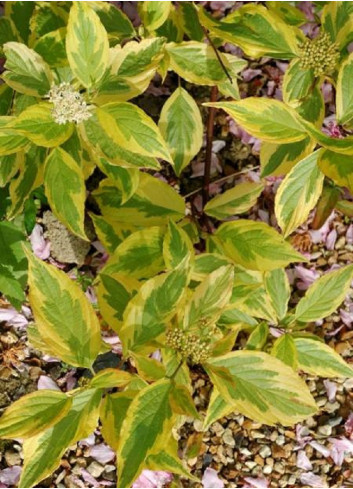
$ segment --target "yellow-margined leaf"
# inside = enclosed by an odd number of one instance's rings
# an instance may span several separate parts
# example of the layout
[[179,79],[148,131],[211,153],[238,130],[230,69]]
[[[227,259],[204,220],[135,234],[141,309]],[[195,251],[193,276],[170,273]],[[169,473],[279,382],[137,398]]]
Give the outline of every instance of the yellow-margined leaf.
[[20,134],[13,128],[11,127],[15,120],[15,117],[7,116],[0,116],[0,156],[10,155],[11,154],[16,153],[24,148],[30,144],[27,138]]
[[283,319],[287,311],[288,302],[290,297],[290,287],[288,278],[286,273],[284,269],[281,268],[270,271],[264,273],[264,282],[265,288],[271,300],[274,309],[279,320]]
[[91,117],[79,125],[78,129],[82,138],[86,143],[88,147],[96,158],[101,156],[107,159],[110,164],[118,165],[123,167],[160,169],[160,166],[158,162],[155,158],[148,156],[140,155],[122,147],[122,146],[114,141],[107,133],[103,127],[95,112],[93,112]]
[[164,270],[165,266],[163,256],[163,242],[165,231],[163,228],[155,226],[144,229],[133,233],[121,243],[111,256],[101,273],[109,276],[115,273],[119,273],[137,279],[144,279],[152,277]]
[[166,376],[166,370],[164,365],[159,361],[151,357],[148,357],[144,355],[140,355],[132,352],[132,356],[134,364],[140,377],[144,379],[145,381],[150,382],[158,380]]
[[[277,358],[287,365],[291,367],[295,370],[297,370],[298,364],[298,355],[296,346],[293,337],[289,334],[283,334],[275,341],[271,350],[271,355]],[[317,375],[317,373],[314,374]]]
[[153,1],[142,1],[138,2],[138,9],[142,22],[145,28],[150,32],[154,31],[162,25],[167,19],[173,6],[172,2],[170,1],[157,2]]
[[156,37],[149,39],[144,39],[139,42],[133,41],[128,42],[122,48],[119,44],[110,50],[111,66],[102,80],[94,100],[99,105],[106,103],[116,101],[125,101],[137,96],[145,91],[164,57],[164,51],[165,39],[162,37]]
[[301,322],[309,322],[316,321],[333,313],[342,302],[349,291],[350,285],[353,278],[353,265],[349,265],[325,274],[318,279],[310,286],[305,295],[298,304],[295,311],[295,318]]
[[[337,119],[340,124],[347,124],[352,122],[353,116],[353,88],[351,82],[353,74],[353,53],[351,53],[341,65],[339,70],[337,84],[336,107],[337,105]],[[352,15],[352,21],[353,19],[353,13]]]
[[24,151],[19,151],[19,152],[4,156],[0,156],[0,187],[4,187],[12,178],[19,170],[20,166],[23,164],[24,158]]
[[188,389],[185,385],[181,385],[173,384],[170,394],[170,401],[173,412],[184,415],[192,417],[196,419],[201,419],[197,411],[195,406],[194,401]]
[[231,222],[223,223],[218,229],[215,234],[225,254],[236,263],[251,270],[256,270],[265,271],[283,267],[293,262],[302,262],[307,260],[288,243],[283,238],[283,237],[272,228],[264,223],[245,220],[238,220]]
[[109,254],[113,253],[119,244],[133,232],[137,229],[132,225],[123,225],[122,223],[116,222],[106,217],[99,216],[92,213],[91,212],[90,216],[93,222],[96,233],[100,241]]
[[19,487],[30,488],[36,486],[44,479],[50,475],[60,464],[62,456],[69,446],[90,435],[97,427],[99,411],[99,405],[101,397],[101,391],[94,389],[88,389],[76,394],[73,398],[72,406],[67,415],[54,426],[39,434],[26,440],[23,445],[24,463],[19,483]]
[[174,168],[178,177],[182,171],[196,155],[201,149],[203,138],[203,126],[200,111],[194,99],[182,87],[178,87],[168,99],[162,109],[159,121],[159,128],[169,148],[171,156],[174,162]]
[[231,404],[224,400],[219,393],[215,386],[212,391],[205,418],[203,428],[205,432],[210,426],[221,418],[227,416],[237,410]]
[[238,73],[244,69],[247,65],[247,61],[228,53],[223,53],[228,62],[228,73],[232,79],[232,83],[229,79],[218,84],[218,88],[221,94],[226,97],[230,97],[236,100],[240,99],[239,89],[237,81],[239,77]]
[[266,344],[269,332],[269,327],[266,322],[262,322],[257,325],[250,335],[246,343],[245,348],[247,350],[262,350],[265,345]]
[[266,1],[266,6],[272,11],[276,12],[278,16],[279,16],[287,23],[291,25],[300,26],[307,23],[307,18],[305,14],[300,10],[292,5],[288,2],[284,1]]
[[119,8],[117,6],[104,1],[92,1],[87,4],[96,12],[107,32],[110,41],[115,44],[116,42],[126,38],[134,37],[135,33],[134,28],[126,14]]
[[100,187],[92,193],[98,204],[103,216],[116,221],[136,226],[153,226],[166,224],[169,218],[176,221],[185,216],[185,203],[181,196],[171,187],[157,178],[145,173],[141,172],[138,187],[135,192],[125,204],[122,204],[122,195],[118,188],[108,179],[101,182]]
[[37,40],[34,46],[34,50],[42,56],[46,63],[47,63],[52,67],[59,67],[67,65],[66,51],[65,46],[66,28],[62,27],[62,28],[49,32],[44,35]]
[[350,43],[353,39],[353,14],[351,2],[341,1],[335,1],[333,2],[329,2],[323,7],[321,18],[321,23],[322,29],[330,35],[332,42],[337,42],[340,49],[342,49]]
[[287,25],[275,11],[266,9],[263,5],[247,4],[233,12],[220,21],[212,17],[208,17],[204,10],[200,10],[201,22],[210,30],[212,34],[226,41],[241,47],[247,55],[253,58],[265,56],[281,59],[289,59],[295,57],[300,53],[299,44],[297,37],[300,33],[299,29],[292,26]]
[[312,91],[315,83],[315,77],[312,69],[301,69],[301,60],[297,58],[292,60],[285,72],[283,80],[282,91],[283,89],[283,99],[286,103],[295,107],[297,105],[305,98],[311,96]]
[[325,149],[321,154],[319,158],[318,163],[320,169],[324,175],[332,179],[335,184],[348,188],[351,193],[353,192],[353,155],[349,155],[341,154]]
[[299,337],[294,339],[294,343],[297,351],[298,359],[298,367],[305,372],[316,376],[329,377],[329,378],[342,377],[353,378],[353,368],[349,365],[329,346],[319,341],[308,338],[303,338]]
[[99,281],[96,290],[100,313],[101,313],[108,326],[118,332],[119,332],[122,325],[123,315],[125,308],[130,300],[140,287],[140,283],[134,278],[129,275],[125,275],[124,272],[115,272],[107,274],[103,273],[99,273]]
[[87,88],[97,85],[103,76],[109,64],[109,45],[107,33],[98,16],[94,11],[86,2],[75,2],[71,8],[67,27],[66,46],[67,55],[71,69],[75,77]]
[[205,35],[198,16],[198,11],[196,5],[192,2],[181,2],[178,6],[177,13],[179,16],[180,20],[183,30],[186,34],[191,40],[200,41],[204,39]]
[[61,148],[54,148],[50,153],[45,164],[45,192],[54,215],[67,226],[70,231],[83,239],[87,239],[84,227],[84,208],[86,192],[84,177],[82,170],[75,160],[65,151]]
[[262,192],[264,186],[262,183],[246,182],[237,184],[234,188],[227,190],[222,194],[215,197],[208,202],[205,207],[205,213],[218,219],[225,219],[232,216],[246,212],[255,205],[257,199]]
[[268,142],[277,143],[289,143],[302,140],[307,136],[305,129],[298,120],[296,115],[294,109],[277,100],[265,98],[249,97],[240,101],[229,101],[203,104],[205,105],[222,109],[232,117],[252,135]]
[[131,299],[124,312],[123,319],[123,326],[119,333],[125,352],[130,350],[138,352],[155,339],[165,331],[167,322],[175,313],[177,307],[184,295],[189,277],[188,265],[189,260],[186,258],[175,270],[162,274],[150,279],[143,284],[135,296]]
[[278,223],[285,237],[292,233],[298,227],[305,222],[308,217],[310,212],[315,206],[321,194],[324,180],[324,175],[319,168],[318,163],[322,150],[318,150],[305,158],[296,164],[281,183],[276,194],[275,201],[275,212]]
[[279,144],[264,142],[261,145],[260,153],[261,173],[261,177],[274,176],[279,176],[287,174],[292,169],[295,164],[313,151],[315,144],[308,136],[304,139],[297,142],[285,144]]
[[[186,41],[179,43],[167,43],[166,49],[169,56],[170,68],[187,81],[191,83],[202,85],[216,85],[227,80],[226,74],[219,61],[219,60],[211,46],[201,42],[191,41]],[[225,66],[229,64],[226,56],[220,52],[219,54]]]
[[[222,396],[236,410],[261,423],[271,424],[280,423],[286,426],[294,424],[317,412],[315,402],[303,380],[290,368],[277,359],[263,352],[237,351],[208,361],[205,368]],[[228,381],[228,375],[233,381]]]
[[169,221],[168,225],[168,229],[163,242],[163,255],[165,263],[168,269],[173,269],[179,265],[186,257],[194,257],[194,251],[193,246],[190,239],[184,230],[180,227],[176,225],[173,221]]
[[13,438],[27,438],[35,435],[49,428],[60,420],[67,414],[71,407],[72,401],[66,394],[58,391],[40,390],[24,396],[8,407],[0,418],[0,438],[6,439]]
[[75,283],[62,271],[53,266],[49,265],[37,258],[32,253],[27,253],[29,264],[28,282],[30,287],[29,294],[29,300],[34,316],[37,327],[41,337],[55,355],[70,365],[90,368],[99,353],[101,344],[100,327],[98,319],[92,306],[79,286]]
[[341,212],[345,215],[349,217],[353,217],[353,202],[346,200],[339,200],[336,205],[335,208]]
[[219,267],[231,264],[231,262],[228,258],[218,254],[214,253],[203,253],[196,256],[191,272],[191,279],[200,282],[206,278],[210,273],[218,269]]
[[151,118],[145,114],[145,112],[137,106],[127,102],[113,102],[96,109],[99,121],[103,129],[116,144],[129,151],[146,156],[162,158],[167,161],[172,162],[169,152],[157,126]]
[[5,66],[6,70],[2,75],[2,77],[8,85],[18,92],[37,97],[43,97],[49,92],[53,79],[53,77],[49,67],[40,55],[25,45],[17,42],[9,42],[4,45],[4,51],[6,58]]
[[202,329],[216,322],[227,305],[230,299],[232,291],[234,276],[234,268],[231,264],[219,268],[212,272],[198,285],[186,306],[183,324],[184,329],[189,330],[196,327]]
[[320,129],[322,125],[325,115],[325,103],[321,89],[320,85],[318,83],[313,86],[311,93],[305,98],[298,103],[295,108],[296,111],[301,117],[310,122]]
[[140,391],[131,403],[122,426],[124,436],[120,441],[118,448],[118,487],[124,488],[130,486],[144,467],[148,456],[153,452],[155,447],[160,441],[164,444],[168,443],[168,438],[172,436],[170,430],[174,420],[169,401],[169,397],[172,386],[171,380],[161,380]]
[[137,168],[126,168],[111,164],[107,160],[103,158],[97,158],[97,164],[99,168],[110,180],[114,182],[121,192],[121,203],[123,204],[128,201],[130,197],[134,194],[138,186],[139,182],[140,173]]
[[65,142],[72,134],[74,127],[72,123],[59,124],[54,121],[52,114],[52,108],[50,103],[41,103],[29,106],[11,123],[11,127],[18,131],[18,133],[24,136],[37,145],[49,148],[58,146]]
[[93,377],[90,382],[90,386],[97,389],[106,388],[124,387],[132,381],[133,375],[126,371],[118,369],[112,368],[107,368],[102,370]]
[[346,155],[353,155],[353,136],[348,136],[343,138],[339,138],[331,137],[325,134],[320,130],[312,123],[306,120],[302,117],[298,115],[298,119],[300,119],[300,123],[306,130],[309,135],[318,143],[325,148],[338,153]]
[[101,432],[104,439],[114,450],[118,449],[122,425],[127,415],[129,408],[134,397],[138,394],[137,390],[128,389],[122,392],[111,394],[107,394],[102,401],[100,408],[100,420],[102,424]]

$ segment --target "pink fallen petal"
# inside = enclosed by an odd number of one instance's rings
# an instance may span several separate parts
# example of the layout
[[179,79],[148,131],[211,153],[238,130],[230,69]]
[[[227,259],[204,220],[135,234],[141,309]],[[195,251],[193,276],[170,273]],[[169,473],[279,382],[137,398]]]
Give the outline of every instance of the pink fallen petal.
[[257,488],[268,488],[269,486],[269,482],[266,478],[262,477],[255,478],[249,477],[244,478],[244,480],[250,485],[245,485],[242,487]]
[[251,81],[253,79],[257,76],[262,75],[262,70],[258,69],[246,68],[248,69],[243,70],[242,75],[244,81],[247,82]]
[[327,235],[326,240],[326,247],[328,250],[332,250],[334,249],[337,238],[337,233],[336,229],[334,229]]
[[223,140],[214,140],[212,143],[212,152],[216,154],[222,150],[226,145],[226,142]]
[[89,455],[95,459],[98,462],[102,464],[106,464],[113,460],[115,457],[115,452],[107,445],[103,443],[100,443],[102,444],[95,445],[90,448]]
[[335,465],[340,467],[343,463],[346,456],[353,454],[353,442],[344,437],[334,439],[336,438],[330,438],[329,440],[333,445],[331,449],[330,455]]
[[328,399],[330,402],[334,402],[336,398],[337,386],[337,384],[336,383],[326,379],[324,382],[323,381],[325,387]]
[[6,468],[2,470],[0,470],[0,483],[5,485],[1,486],[3,487],[15,487],[20,477],[21,471],[22,470],[20,466],[11,466],[13,467]]
[[157,471],[143,470],[141,474],[137,480],[133,483],[132,488],[161,488],[168,484],[172,481],[173,477],[169,472]]
[[95,445],[95,435],[93,432],[92,434],[85,438],[79,441],[79,445],[82,446],[87,447],[91,447]]
[[301,483],[305,486],[309,486],[315,488],[320,488],[327,487],[326,483],[321,477],[317,475],[312,472],[307,472],[300,475],[300,479]]
[[202,484],[203,488],[224,488],[224,483],[218,476],[218,475],[217,471],[213,469],[208,467],[204,472],[202,479]]
[[45,240],[43,236],[43,228],[38,224],[36,224],[29,238],[30,240],[33,251],[36,256],[41,259],[44,260],[48,259],[50,255],[50,243]]
[[15,308],[10,307],[8,308],[4,308],[0,309],[0,323],[2,322],[6,322],[7,324],[16,328],[22,328],[28,325],[28,320],[26,317],[23,313],[19,313]]
[[347,244],[353,245],[353,224],[350,224],[347,230],[346,235],[346,240]]
[[87,483],[92,485],[92,487],[96,488],[100,487],[100,483],[85,469],[83,467],[81,470],[81,475],[84,481]]
[[96,304],[97,302],[97,297],[95,293],[94,288],[90,286],[88,286],[86,291],[85,294],[86,296],[92,304]]
[[313,284],[315,281],[320,275],[314,268],[310,269],[306,268],[302,265],[294,266],[295,270],[295,277],[300,280],[297,284],[297,288],[301,290],[305,290],[309,288],[309,286]]
[[38,390],[48,389],[51,390],[56,390],[60,391],[60,389],[54,380],[47,376],[41,375],[38,380],[38,385],[37,383]]
[[314,441],[309,442],[309,443],[314,449],[320,453],[326,458],[330,456],[330,450],[321,444],[314,440]]
[[346,421],[344,427],[345,427],[345,431],[347,435],[350,439],[353,439],[353,412],[351,412]]
[[353,318],[353,310],[348,310],[348,311],[344,309],[340,309],[340,316],[342,320],[342,321],[346,326],[350,327],[352,326]]
[[310,471],[313,468],[311,463],[304,450],[300,450],[298,453],[297,458],[297,464],[296,462],[297,467],[301,469]]
[[303,448],[306,444],[310,442],[312,438],[310,435],[306,434],[307,428],[301,425],[302,424],[297,424],[296,427],[296,439],[298,443],[300,448]]

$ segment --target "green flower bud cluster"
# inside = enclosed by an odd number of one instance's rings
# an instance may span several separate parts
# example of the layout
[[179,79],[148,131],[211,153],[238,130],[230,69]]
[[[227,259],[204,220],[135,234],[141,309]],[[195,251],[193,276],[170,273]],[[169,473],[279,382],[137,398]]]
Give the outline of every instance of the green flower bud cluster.
[[307,39],[305,41],[301,46],[301,54],[300,58],[301,60],[300,65],[302,69],[313,69],[315,76],[329,75],[333,72],[339,59],[339,52],[337,44],[331,41],[330,36],[326,33],[323,32],[313,40]]
[[197,364],[204,362],[209,358],[210,354],[210,350],[209,341],[201,338],[195,334],[189,333],[177,328],[167,330],[166,336],[167,340],[167,345],[177,351],[181,354],[182,358],[186,359],[188,358],[192,363]]

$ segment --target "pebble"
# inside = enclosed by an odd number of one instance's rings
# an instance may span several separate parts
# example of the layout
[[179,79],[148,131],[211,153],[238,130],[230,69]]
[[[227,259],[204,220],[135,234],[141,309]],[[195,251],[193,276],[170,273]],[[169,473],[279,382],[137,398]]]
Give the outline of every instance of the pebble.
[[94,461],[87,467],[87,471],[95,478],[100,477],[103,472],[105,468],[104,466],[95,461]]
[[263,474],[267,475],[272,473],[273,469],[273,467],[269,465],[265,465],[262,471],[263,471]]
[[271,456],[271,450],[269,446],[267,445],[265,445],[260,448],[259,453],[263,459],[267,458]]
[[284,445],[285,441],[285,437],[282,435],[281,435],[276,439],[276,443],[279,445]]
[[226,429],[222,436],[222,438],[225,444],[231,447],[233,447],[235,446],[235,442],[234,437],[231,430],[230,429]]
[[22,465],[21,464],[21,457],[19,453],[15,451],[9,450],[7,452],[6,450],[4,457],[8,466]]
[[325,436],[330,436],[332,433],[332,427],[329,425],[323,425],[318,428],[318,434]]

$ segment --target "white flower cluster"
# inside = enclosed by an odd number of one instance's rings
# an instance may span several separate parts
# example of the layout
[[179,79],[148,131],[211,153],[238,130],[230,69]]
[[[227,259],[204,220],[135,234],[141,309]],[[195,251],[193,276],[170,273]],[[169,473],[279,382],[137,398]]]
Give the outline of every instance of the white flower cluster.
[[72,87],[71,83],[63,82],[59,85],[53,85],[47,96],[49,100],[54,106],[52,113],[55,122],[59,124],[64,124],[67,122],[74,122],[78,123],[88,119],[92,114],[82,95]]

